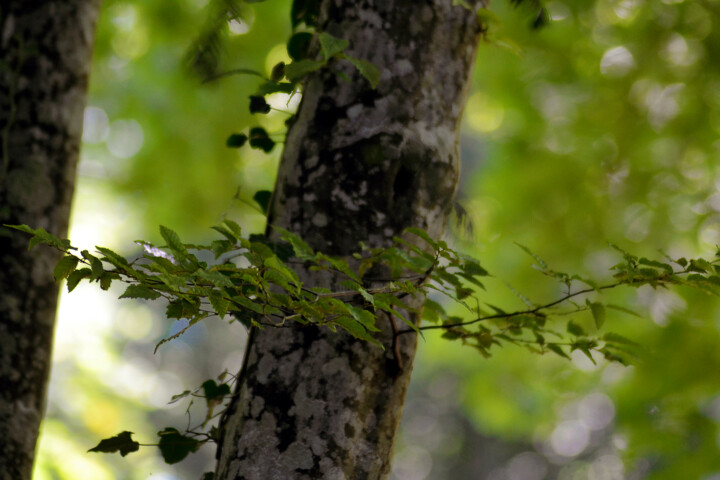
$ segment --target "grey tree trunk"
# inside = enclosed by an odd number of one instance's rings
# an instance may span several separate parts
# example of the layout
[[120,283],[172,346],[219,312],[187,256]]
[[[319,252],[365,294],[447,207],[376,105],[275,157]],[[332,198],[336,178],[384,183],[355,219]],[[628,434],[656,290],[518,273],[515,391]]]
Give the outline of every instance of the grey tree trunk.
[[[387,246],[409,226],[423,228],[436,238],[442,235],[459,174],[458,131],[481,29],[473,9],[453,5],[453,0],[385,0],[381,1],[323,0],[319,29],[350,41],[349,55],[370,61],[382,69],[381,81],[376,91],[347,63],[339,62],[307,79],[297,118],[289,130],[268,222],[295,232],[317,250],[343,256],[358,250],[359,240],[372,247]],[[380,479],[389,475],[394,443],[416,348],[416,335],[402,335],[396,349],[391,348],[393,327],[388,318],[378,318],[385,350],[338,332],[311,327],[268,328],[252,331],[235,397],[224,417],[218,454],[217,480]],[[299,275],[310,285],[339,289],[335,279],[302,270]],[[350,83],[339,78],[337,70],[350,77]],[[477,9],[481,1],[467,1]]]
[[[0,9],[0,224],[26,224],[35,228],[42,227],[60,236],[66,235],[80,141],[95,26],[100,0],[3,0]],[[0,479],[23,480],[31,478],[36,441],[45,406],[46,386],[49,373],[58,287],[51,273],[60,255],[46,247],[27,252],[27,236],[2,228],[0,236]]]

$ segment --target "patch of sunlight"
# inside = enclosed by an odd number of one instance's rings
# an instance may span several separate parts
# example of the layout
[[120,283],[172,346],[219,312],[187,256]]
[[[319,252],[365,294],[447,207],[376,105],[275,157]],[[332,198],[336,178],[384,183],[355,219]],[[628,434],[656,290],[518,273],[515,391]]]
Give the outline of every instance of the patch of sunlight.
[[471,96],[467,103],[465,116],[470,127],[479,132],[486,133],[497,130],[502,125],[504,118],[504,109],[499,103],[491,99],[485,94],[481,92],[477,92]]
[[33,477],[34,479],[71,480],[78,479],[111,480],[115,478],[111,470],[103,464],[101,457],[90,455],[80,449],[70,440],[71,434],[60,422],[46,418],[43,425]]

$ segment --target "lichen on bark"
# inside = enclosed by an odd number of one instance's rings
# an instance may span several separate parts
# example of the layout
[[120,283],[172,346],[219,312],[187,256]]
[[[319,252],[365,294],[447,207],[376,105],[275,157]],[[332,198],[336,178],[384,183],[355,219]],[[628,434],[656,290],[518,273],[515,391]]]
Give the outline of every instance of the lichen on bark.
[[[269,225],[277,225],[300,235],[313,249],[345,257],[357,250],[359,240],[372,247],[386,247],[408,227],[420,227],[436,238],[442,234],[459,173],[458,131],[481,28],[473,10],[453,5],[452,0],[363,0],[326,0],[322,2],[319,29],[349,41],[348,55],[372,62],[383,72],[376,90],[346,61],[337,61],[306,79],[297,118],[289,130],[269,215]],[[377,318],[384,350],[340,332],[309,326],[252,330],[236,394],[222,423],[216,479],[382,479],[389,474],[393,447],[416,347],[415,335],[401,335],[397,350],[392,350],[393,329],[389,318]],[[298,273],[308,285],[337,289],[339,280],[299,269]],[[340,79],[338,72],[350,78],[348,83]],[[481,2],[468,2],[478,8]]]

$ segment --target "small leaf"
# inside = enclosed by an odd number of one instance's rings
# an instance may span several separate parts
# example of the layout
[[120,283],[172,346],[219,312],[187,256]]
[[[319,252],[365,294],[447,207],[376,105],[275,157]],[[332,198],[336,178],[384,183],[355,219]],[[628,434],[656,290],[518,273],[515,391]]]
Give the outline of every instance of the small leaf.
[[72,292],[76,287],[82,279],[90,277],[92,275],[92,271],[86,267],[82,269],[76,270],[69,274],[67,280],[67,284],[68,292]]
[[113,437],[101,440],[98,445],[88,450],[90,452],[110,453],[119,452],[123,457],[128,454],[139,450],[139,443],[131,439],[132,432],[125,431]]
[[229,300],[223,297],[221,293],[217,290],[212,290],[208,297],[211,304],[213,308],[219,317],[222,318],[226,315],[230,304]]
[[272,192],[266,190],[262,190],[257,192],[253,196],[253,200],[262,208],[263,213],[267,215],[268,211],[269,203],[271,198]]
[[168,247],[175,253],[181,256],[187,256],[187,250],[180,240],[178,234],[171,229],[167,227],[160,225],[160,231],[162,236],[167,243]]
[[251,147],[257,149],[263,150],[265,153],[269,153],[274,147],[275,143],[268,135],[264,128],[260,127],[255,127],[250,130],[249,142]]
[[622,336],[616,333],[610,332],[603,336],[603,340],[610,343],[620,344],[632,346],[637,346],[637,343]]
[[260,114],[265,114],[270,113],[271,109],[270,105],[266,102],[265,98],[261,96],[256,96],[254,95],[249,97],[250,99],[250,104],[249,109],[251,114],[262,113]]
[[131,284],[127,287],[125,291],[119,298],[138,298],[154,300],[161,296],[158,292],[144,285]]
[[567,325],[567,332],[575,336],[583,336],[586,334],[585,333],[582,327],[575,323],[571,321],[569,321]]
[[285,66],[285,77],[292,82],[298,81],[308,74],[323,68],[326,64],[326,60],[320,60],[302,59],[304,60],[295,61]]
[[597,302],[590,303],[590,310],[592,313],[593,319],[595,319],[595,325],[599,330],[605,323],[605,305]]
[[343,52],[349,46],[349,42],[347,40],[338,38],[331,35],[326,32],[321,32],[318,39],[320,43],[324,58],[328,60],[338,54]]
[[546,347],[550,350],[558,355],[567,359],[571,359],[570,358],[561,348],[561,347],[555,344],[547,344]]
[[174,395],[171,397],[171,401],[169,403],[171,404],[175,402],[192,394],[193,393],[189,390],[185,390],[185,391],[179,394]]
[[287,50],[288,54],[292,60],[297,61],[307,58],[310,44],[313,36],[312,33],[306,32],[298,32],[291,36],[287,44]]
[[272,68],[271,73],[270,80],[273,84],[279,82],[284,78],[285,72],[285,62],[279,62]]
[[54,270],[53,274],[56,281],[67,278],[76,268],[78,264],[79,260],[76,256],[69,255],[62,258],[57,264]]
[[347,56],[347,60],[351,62],[359,72],[370,84],[373,89],[377,87],[381,77],[381,70],[375,65],[365,60],[359,59],[353,57]]
[[172,464],[177,463],[184,459],[190,453],[196,451],[199,445],[198,441],[192,438],[182,435],[175,428],[167,427],[164,431],[158,432],[159,440],[158,445],[164,460],[168,464]]
[[231,134],[226,141],[226,146],[230,148],[240,148],[245,144],[248,139],[247,135],[243,134]]

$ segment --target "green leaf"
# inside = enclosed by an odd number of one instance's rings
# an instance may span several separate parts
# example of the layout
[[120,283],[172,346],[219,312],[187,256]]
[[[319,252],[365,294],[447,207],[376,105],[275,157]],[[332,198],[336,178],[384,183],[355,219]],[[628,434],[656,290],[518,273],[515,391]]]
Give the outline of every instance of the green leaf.
[[[256,95],[265,96],[274,93],[281,93],[292,94],[295,90],[295,85],[289,82],[279,82],[267,81],[260,86],[256,92]],[[285,67],[282,69],[285,70]]]
[[569,321],[567,325],[567,332],[575,336],[584,336],[585,332],[582,327],[572,321]]
[[596,302],[592,302],[592,303],[588,301],[587,303],[590,308],[595,324],[596,328],[599,329],[604,325],[606,317],[606,313],[605,306],[601,303]]
[[384,349],[384,348],[380,342],[369,334],[365,328],[356,320],[349,316],[341,316],[334,319],[333,323],[338,325],[348,332],[354,337],[374,344]]
[[172,464],[177,463],[184,459],[189,453],[194,452],[198,449],[199,443],[197,440],[180,434],[176,429],[169,427],[158,433],[159,438],[158,446],[164,460],[167,464]]
[[346,56],[346,59],[352,63],[359,72],[370,84],[373,89],[375,89],[380,81],[381,73],[382,73],[380,69],[372,63],[365,60],[354,58],[355,57]]
[[196,273],[197,277],[217,287],[232,287],[233,285],[232,281],[226,276],[216,270],[198,270]]
[[127,287],[125,291],[119,298],[138,298],[154,300],[161,296],[158,292],[144,285],[131,284]]
[[78,264],[79,260],[77,257],[70,255],[63,257],[57,264],[53,271],[53,275],[56,281],[67,278],[76,268]]
[[123,457],[128,454],[139,450],[139,443],[132,440],[131,436],[133,433],[128,431],[124,431],[116,436],[101,440],[98,445],[88,450],[90,452],[110,453],[119,452]]
[[83,250],[81,253],[83,257],[90,262],[92,274],[91,276],[91,280],[96,280],[100,278],[104,272],[103,268],[102,263],[98,258],[91,254],[90,254],[88,250]]
[[92,271],[86,267],[82,269],[76,270],[69,274],[67,278],[67,284],[68,292],[72,292],[76,287],[82,279],[90,277],[92,275]]
[[267,215],[268,211],[269,203],[272,195],[272,191],[262,190],[257,192],[253,195],[253,199],[261,208],[264,214]]
[[189,300],[181,298],[170,301],[166,309],[166,317],[179,319],[186,318],[193,318],[199,311],[199,305],[191,302]]
[[254,95],[249,97],[250,99],[250,104],[249,109],[251,114],[257,114],[255,113],[265,114],[270,113],[271,109],[270,105],[268,104],[263,96],[258,96]]
[[224,297],[218,290],[212,290],[209,295],[209,300],[213,308],[219,317],[222,318],[227,314],[228,309],[230,305],[230,301]]
[[311,247],[306,243],[297,235],[279,227],[273,225],[273,229],[277,230],[280,234],[282,239],[290,243],[292,246],[296,256],[301,260],[309,260],[315,257],[315,254]]
[[292,82],[298,81],[308,74],[323,68],[326,64],[326,60],[318,60],[304,59],[302,60],[294,61],[291,63],[286,65],[285,70],[285,76]]
[[560,356],[565,358],[569,360],[570,358],[562,349],[561,347],[555,344],[546,344],[545,346],[550,350]]
[[245,144],[248,139],[247,135],[243,134],[231,134],[226,141],[226,146],[230,148],[240,148]]
[[544,270],[545,270],[549,267],[548,266],[544,260],[543,260],[534,253],[528,248],[525,246],[518,243],[515,244],[519,247],[529,255],[537,262],[539,267]]
[[605,305],[607,308],[612,309],[623,312],[630,315],[640,318],[643,318],[639,314],[632,310],[624,307],[612,304],[609,304]]
[[122,256],[116,253],[109,248],[101,247],[96,246],[97,251],[104,255],[104,259],[115,266],[121,268],[125,268],[129,267],[129,262]]
[[166,242],[169,248],[175,253],[182,257],[186,257],[188,253],[185,245],[181,242],[179,237],[177,233],[169,228],[161,225],[160,228],[160,232],[162,236]]
[[298,32],[291,36],[287,44],[287,50],[288,54],[292,60],[297,61],[307,58],[310,44],[313,37],[312,33],[308,32]]
[[264,128],[260,127],[255,127],[250,130],[249,143],[252,148],[261,150],[268,154],[273,148],[275,143],[269,136]]
[[609,332],[603,336],[603,340],[609,343],[612,343],[633,346],[638,346],[638,343],[628,339],[616,333]]
[[349,42],[347,40],[338,38],[331,35],[326,32],[321,32],[318,36],[324,58],[328,60],[338,54],[343,52],[349,46]]
[[179,400],[188,396],[192,394],[193,393],[189,390],[185,390],[185,391],[179,394],[173,395],[171,398],[170,404],[174,403]]
[[427,232],[421,229],[413,227],[408,227],[405,231],[421,238],[422,239],[435,250],[437,250],[438,246],[437,242],[431,238]]

